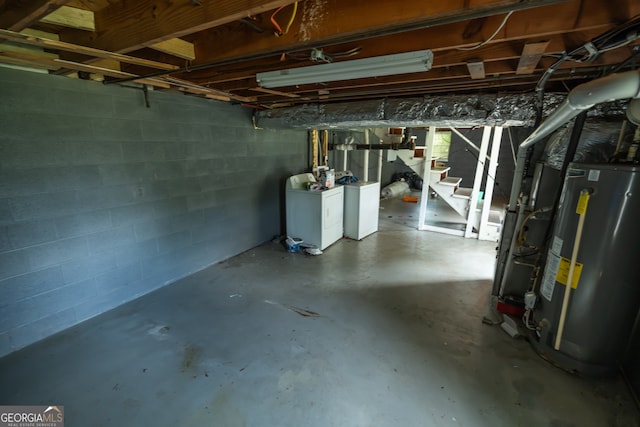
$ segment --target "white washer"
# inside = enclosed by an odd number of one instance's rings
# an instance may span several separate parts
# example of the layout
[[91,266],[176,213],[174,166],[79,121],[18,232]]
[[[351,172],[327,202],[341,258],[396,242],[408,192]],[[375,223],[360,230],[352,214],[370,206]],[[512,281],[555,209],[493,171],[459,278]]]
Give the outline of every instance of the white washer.
[[286,220],[288,236],[301,238],[305,243],[314,245],[323,250],[327,247],[343,237],[344,186],[339,186],[321,191],[307,191],[306,186],[307,182],[316,183],[314,176],[310,173],[291,176],[287,181],[286,188]]

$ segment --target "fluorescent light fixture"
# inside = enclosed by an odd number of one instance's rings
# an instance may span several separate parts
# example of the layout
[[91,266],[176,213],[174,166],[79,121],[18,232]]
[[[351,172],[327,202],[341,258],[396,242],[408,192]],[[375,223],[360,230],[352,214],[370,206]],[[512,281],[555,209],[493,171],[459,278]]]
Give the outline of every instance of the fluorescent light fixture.
[[417,51],[369,58],[331,63],[260,73],[255,74],[257,82],[261,87],[270,88],[343,80],[394,75],[427,71],[431,68],[433,61],[433,53],[429,50]]

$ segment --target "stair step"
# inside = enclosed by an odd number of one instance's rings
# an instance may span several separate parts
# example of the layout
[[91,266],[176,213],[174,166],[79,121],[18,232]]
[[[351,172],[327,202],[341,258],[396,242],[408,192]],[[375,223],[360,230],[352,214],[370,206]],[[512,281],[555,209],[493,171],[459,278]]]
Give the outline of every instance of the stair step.
[[471,188],[460,188],[456,190],[452,196],[453,197],[469,200],[471,196],[472,190]]
[[447,177],[439,181],[440,184],[454,187],[459,185],[462,179],[463,178],[455,177]]
[[495,211],[491,210],[489,214],[489,216],[487,224],[490,225],[499,226],[502,224],[502,220],[500,212]]
[[449,169],[451,169],[448,167],[444,168],[440,168],[436,167],[437,168],[431,168],[430,172],[432,176],[432,183],[434,178],[437,180],[434,182],[439,182],[447,178]]

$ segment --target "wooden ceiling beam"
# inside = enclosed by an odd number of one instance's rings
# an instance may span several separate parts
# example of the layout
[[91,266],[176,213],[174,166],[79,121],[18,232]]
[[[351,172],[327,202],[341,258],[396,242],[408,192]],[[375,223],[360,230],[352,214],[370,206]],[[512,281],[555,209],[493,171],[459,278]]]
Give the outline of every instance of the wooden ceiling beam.
[[[263,60],[236,65],[237,68],[248,68],[241,71],[233,71],[232,66],[215,69],[216,74],[210,77],[203,71],[198,71],[185,74],[184,77],[201,84],[212,85],[218,87],[226,87],[231,90],[238,84],[246,86],[248,81],[255,84],[255,75],[251,73],[254,68],[263,71],[271,71],[309,64],[302,62],[290,62],[282,63],[274,61]],[[482,58],[485,63],[500,61],[518,61],[525,41],[518,40],[508,43],[486,46],[470,52],[454,50],[442,51],[435,54],[432,70],[447,69],[455,66],[464,65],[476,58]],[[566,34],[552,36],[548,42],[547,52],[561,52],[572,47],[565,44]],[[580,33],[581,38],[591,38],[600,34],[602,30],[593,30]],[[364,50],[368,50],[370,41],[363,45]]]
[[69,2],[71,0],[6,0],[0,13],[0,28],[7,29],[13,31],[21,31]]
[[[16,65],[29,66],[54,70],[62,68],[69,70],[80,71],[118,78],[136,77],[136,75],[129,73],[93,65],[80,63],[59,59],[51,59],[23,53],[13,52],[7,52],[0,53],[0,62],[10,63]],[[182,91],[224,101],[237,100],[243,102],[250,102],[255,101],[256,97],[244,97],[226,93],[218,90],[202,87],[189,82],[174,78],[166,77],[165,78],[135,79],[134,82],[145,84],[166,89],[175,87]]]
[[[289,35],[277,38],[269,34],[241,31],[231,25],[198,33],[197,60],[193,65],[204,64],[218,64],[224,61],[245,60],[272,54],[272,58],[279,58],[283,52],[307,51],[313,47],[321,47],[329,53],[337,51],[330,45],[349,43],[356,46],[365,45],[365,40],[375,41],[375,47],[363,51],[359,57],[384,55],[383,51],[392,52],[430,49],[436,52],[453,48],[468,48],[488,39],[504,19],[504,13],[482,19],[468,19],[480,11],[478,6],[462,9],[458,2],[445,2],[459,22],[443,23],[443,16],[427,10],[430,6],[444,8],[444,2],[418,2],[420,6],[415,6],[416,0],[403,3],[402,16],[398,16],[397,3],[379,0],[367,2],[367,7],[362,7],[360,2],[326,1],[328,6],[321,8],[323,20],[307,23],[304,17],[307,9],[317,3],[307,0],[302,5],[303,21],[294,23]],[[607,28],[620,22],[612,18],[607,4],[599,0],[583,0],[585,4],[582,12],[581,0],[573,0],[561,3],[514,12],[504,27],[496,36],[490,46],[504,41],[529,39],[534,36],[541,39],[546,36],[571,32]],[[392,21],[390,16],[397,20],[392,28],[399,28],[409,20],[408,16],[413,16],[412,24],[417,25],[415,15],[420,10],[422,14],[420,23],[425,28],[382,36],[382,30],[376,31],[375,25],[383,20]],[[640,1],[637,6],[630,6],[640,14]]]
[[[490,82],[497,87],[502,87],[505,80],[511,85],[518,85],[531,90],[535,87],[540,75],[516,75],[515,60],[486,63],[485,79],[470,80],[466,65],[457,66],[446,69],[432,70],[426,73],[409,74],[402,77],[392,76],[374,79],[366,79],[354,81],[335,82],[329,85],[323,86],[324,93],[336,96],[344,92],[365,94],[370,97],[404,94],[405,88],[444,86],[457,90],[465,90],[473,86],[477,82]],[[607,52],[614,57],[607,59],[602,59],[594,63],[583,63],[560,67],[559,72],[567,78],[574,74],[582,76],[582,70],[594,69],[594,66],[605,64],[612,60],[617,62],[626,56],[627,52]],[[296,89],[296,93],[303,98],[317,99],[318,85],[307,85]],[[224,90],[236,92],[250,89],[251,82],[246,82],[246,86],[233,89],[228,87]],[[260,96],[258,102],[265,102],[265,99],[282,100],[282,98],[272,98]],[[299,98],[294,101],[298,102]]]
[[345,37],[361,39],[373,34],[383,34],[404,31],[414,27],[433,26],[516,9],[520,9],[558,2],[563,0],[458,0],[447,2],[426,2],[419,0],[404,0],[402,7],[387,0],[352,1],[332,0],[308,0],[301,2],[289,33],[277,38],[270,31],[260,32],[234,30],[219,37],[215,31],[207,37],[203,30],[216,27],[281,6],[293,3],[293,0],[261,0],[202,2],[199,7],[189,2],[160,2],[153,0],[132,2],[119,2],[96,13],[97,31],[92,34],[71,30],[61,32],[61,39],[73,43],[121,53],[129,52],[165,40],[198,32],[198,44],[196,53],[198,63],[272,53],[343,41]]
[[[468,69],[464,66],[457,66],[447,70],[442,69],[431,72],[429,76],[417,74],[407,75],[407,79],[385,80],[386,78],[378,79],[374,82],[370,81],[362,81],[355,84],[347,82],[343,82],[339,85],[331,85],[326,88],[333,93],[342,90],[350,90],[359,88],[364,89],[370,89],[378,87],[382,89],[396,85],[417,84],[419,83],[445,81],[458,81],[464,84],[472,82],[468,75]],[[504,61],[485,64],[485,68],[486,80],[497,82],[502,78],[519,79],[524,81],[528,79],[537,82],[539,75],[517,75],[515,69],[513,61]],[[602,59],[593,63],[575,63],[570,65],[566,64],[558,69],[569,74],[573,72],[580,72],[581,69],[586,69],[607,64],[609,61]],[[627,55],[623,52],[609,52],[614,58],[616,63]],[[306,96],[317,89],[309,87],[304,90],[299,90],[297,93],[302,96]]]
[[[321,96],[310,94],[311,102],[330,102],[369,99],[378,99],[382,97],[407,96],[423,96],[429,94],[457,91],[476,91],[489,89],[493,91],[497,89],[509,90],[513,88],[528,89],[536,85],[537,79],[533,76],[522,76],[510,75],[501,79],[489,78],[482,80],[452,80],[430,81],[420,82],[402,87],[390,88],[382,88],[378,91],[370,91],[365,88],[360,90],[348,90],[331,92]],[[584,72],[580,71],[573,73],[560,73],[552,77],[548,81],[591,79],[599,73],[587,70]],[[285,105],[279,105],[282,100],[275,98],[261,98],[256,102],[269,108],[278,108]],[[301,104],[301,98],[290,100],[289,103]]]
[[[10,58],[38,67],[38,66],[53,70],[62,68],[77,71],[81,71],[103,75],[117,78],[130,77],[137,77],[133,74],[102,67],[86,64],[77,63],[61,59],[52,59],[23,53],[13,52],[3,52],[2,56],[6,58]],[[140,79],[135,82],[143,83],[165,88],[170,88],[169,84],[157,79]]]
[[[378,87],[383,88],[395,85],[414,84],[424,82],[432,82],[454,80],[462,82],[471,82],[466,66],[457,66],[447,70],[441,69],[434,72],[430,72],[429,76],[417,74],[407,75],[407,79],[386,80],[386,78],[378,79],[375,82],[371,81],[362,81],[355,84],[347,82],[343,82],[339,85],[331,85],[326,88],[333,92],[341,90],[359,88],[373,88]],[[487,80],[497,81],[501,78],[508,77],[516,79],[525,79],[533,77],[536,82],[540,75],[517,75],[515,69],[513,61],[503,61],[485,64],[485,72]],[[579,71],[582,68],[592,68],[596,66],[605,64],[607,62],[601,61],[593,63],[582,63],[562,66],[558,69],[569,72],[573,70]],[[312,93],[315,88],[309,87],[304,90],[299,90],[297,93],[302,96]],[[617,60],[623,58],[624,54],[619,53],[615,55]]]
[[[521,55],[523,45],[529,41],[525,38],[508,39],[503,43],[487,45],[472,51],[449,50],[439,49],[434,52],[434,62],[432,68],[449,67],[453,65],[461,65],[475,58],[481,58],[485,61],[493,61],[507,59],[518,59]],[[311,65],[310,62],[288,60],[283,63],[276,58],[265,59],[220,67],[209,70],[189,71],[189,79],[214,84],[255,77],[254,70],[269,71]],[[549,43],[546,53],[558,53],[568,49],[577,47],[577,45],[568,45],[568,40],[573,36],[581,40],[588,40],[601,34],[611,27],[607,26],[583,31],[566,32],[562,31],[548,37]],[[365,41],[359,44],[363,51],[377,56],[386,55],[394,52],[394,48],[399,45],[415,47],[417,51],[417,46],[412,46],[413,40],[418,39],[423,35],[407,34],[405,40],[396,40],[397,44],[375,39]],[[354,44],[335,46],[335,51],[344,51],[353,48]],[[164,60],[160,55],[155,59]],[[534,36],[531,40],[541,40]],[[360,59],[359,55],[353,59]]]
[[[251,102],[255,101],[256,97],[247,97],[239,96],[226,92],[197,85],[191,82],[173,77],[167,77],[160,78],[165,81],[182,89],[189,92],[204,95],[211,95],[210,98],[219,97],[214,99],[227,100],[236,100],[242,102]],[[227,99],[221,99],[223,98],[229,98]]]
[[180,58],[188,60],[195,60],[195,49],[194,44],[178,38],[171,39],[156,43],[150,46],[152,49]]
[[59,41],[14,32],[6,30],[0,30],[0,39],[5,39],[28,45],[37,46],[49,49],[62,51],[99,58],[112,59],[122,62],[153,68],[165,70],[175,70],[179,68],[177,66],[139,58],[121,54],[109,52],[101,50]]
[[56,10],[42,18],[40,22],[88,31],[95,31],[95,25],[94,12],[87,10],[66,6],[61,6]]
[[280,96],[280,97],[295,98],[299,98],[300,96],[295,93],[289,92],[285,92],[266,88],[258,87],[250,87],[249,90],[257,92],[263,93]]
[[8,56],[1,52],[0,53],[0,62],[4,64],[14,65],[22,67],[25,67],[41,69],[52,71],[57,70],[61,67],[57,64],[48,64],[36,63],[30,60],[14,56]]
[[126,53],[167,40],[201,31],[294,3],[295,0],[225,0],[194,2],[188,1],[173,1],[142,0],[138,1],[120,1],[95,13],[97,32],[90,34],[72,30],[61,33],[61,38],[68,42],[120,53]]

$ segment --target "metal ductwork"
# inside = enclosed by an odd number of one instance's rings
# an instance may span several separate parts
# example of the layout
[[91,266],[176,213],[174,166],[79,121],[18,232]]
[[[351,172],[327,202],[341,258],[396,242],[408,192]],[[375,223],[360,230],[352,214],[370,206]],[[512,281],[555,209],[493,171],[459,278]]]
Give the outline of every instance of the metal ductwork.
[[527,157],[527,150],[553,132],[585,110],[589,109],[598,104],[623,99],[640,97],[640,70],[636,70],[623,73],[615,74],[580,85],[571,91],[564,102],[524,141],[519,145],[515,172],[508,209],[510,211],[515,212],[522,183],[525,164]]

